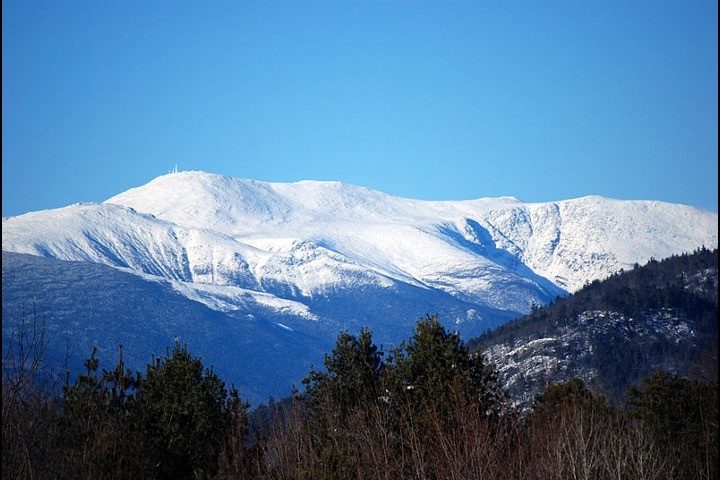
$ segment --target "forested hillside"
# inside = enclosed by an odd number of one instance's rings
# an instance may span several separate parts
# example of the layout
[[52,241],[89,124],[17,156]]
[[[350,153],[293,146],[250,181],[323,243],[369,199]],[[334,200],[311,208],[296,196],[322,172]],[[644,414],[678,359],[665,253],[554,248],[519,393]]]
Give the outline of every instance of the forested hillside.
[[591,388],[616,400],[621,399],[628,385],[641,379],[655,369],[662,369],[684,376],[707,379],[717,377],[718,251],[701,248],[693,253],[670,257],[662,261],[653,260],[642,266],[636,265],[631,271],[619,271],[604,281],[594,281],[567,298],[558,298],[548,306],[534,309],[530,314],[508,323],[469,342],[471,348],[482,348],[500,370],[502,382],[516,402],[526,405],[549,384],[575,377],[582,378]]

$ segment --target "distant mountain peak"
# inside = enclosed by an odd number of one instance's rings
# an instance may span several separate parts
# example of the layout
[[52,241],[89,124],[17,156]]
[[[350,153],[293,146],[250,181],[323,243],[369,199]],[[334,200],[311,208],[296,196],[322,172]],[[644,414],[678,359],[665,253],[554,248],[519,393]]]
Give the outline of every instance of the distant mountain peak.
[[[526,279],[548,293],[544,278],[570,292],[589,282],[653,257],[661,258],[703,245],[717,246],[717,215],[681,205],[659,202],[615,200],[595,195],[555,202],[525,203],[512,196],[458,201],[427,201],[399,197],[342,182],[306,180],[289,183],[266,182],[199,171],[179,171],[157,177],[146,184],[128,190],[105,201],[103,205],[120,205],[183,229],[215,233],[245,245],[262,244],[273,256],[286,237],[309,240],[344,258],[350,264],[400,280],[435,286],[448,293],[495,304],[521,305],[518,298],[507,300],[512,288],[502,295],[492,290],[497,282],[527,285]],[[10,233],[11,242],[3,240],[4,247],[32,252],[33,234],[24,228],[22,240],[17,230],[23,216],[3,220],[3,230]],[[62,240],[61,222],[70,221],[72,207],[45,212],[46,221],[59,225],[52,243]],[[110,231],[118,226],[94,224],[87,218],[86,233],[98,228]],[[57,258],[72,259],[67,247]],[[132,230],[132,221],[122,221],[123,226]],[[114,233],[112,238],[136,237]],[[63,219],[53,219],[62,212]]]

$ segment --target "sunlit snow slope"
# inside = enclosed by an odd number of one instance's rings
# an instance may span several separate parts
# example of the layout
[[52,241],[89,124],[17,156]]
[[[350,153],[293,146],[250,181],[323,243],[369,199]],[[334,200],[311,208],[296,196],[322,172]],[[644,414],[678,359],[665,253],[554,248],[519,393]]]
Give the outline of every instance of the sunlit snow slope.
[[509,197],[459,201],[434,202],[398,198],[360,187],[334,182],[305,181],[289,184],[257,182],[198,172],[182,172],[157,178],[146,185],[123,192],[105,202],[126,206],[181,225],[210,229],[270,251],[286,251],[289,239],[305,240],[337,252],[368,269],[465,294],[486,293],[493,277],[516,274],[531,277],[521,263],[564,289],[574,291],[585,283],[653,257],[661,258],[703,245],[717,245],[717,215],[681,205],[644,201],[621,201],[592,196],[558,202],[527,204]]
[[[233,309],[227,294],[209,286],[237,287],[294,301],[362,286],[391,287],[399,283],[442,291],[462,300],[500,310],[527,311],[532,303],[540,303],[618,270],[653,257],[662,258],[703,245],[717,246],[717,215],[681,205],[642,201],[620,201],[593,196],[550,203],[527,204],[509,197],[459,201],[432,202],[399,198],[360,187],[334,182],[305,181],[289,184],[258,182],[199,172],[182,172],[162,176],[141,187],[131,189],[100,204],[82,204],[3,219],[3,250],[74,260],[93,261],[195,285],[209,298],[216,290],[225,308]],[[181,290],[190,296],[192,288],[185,286]]]

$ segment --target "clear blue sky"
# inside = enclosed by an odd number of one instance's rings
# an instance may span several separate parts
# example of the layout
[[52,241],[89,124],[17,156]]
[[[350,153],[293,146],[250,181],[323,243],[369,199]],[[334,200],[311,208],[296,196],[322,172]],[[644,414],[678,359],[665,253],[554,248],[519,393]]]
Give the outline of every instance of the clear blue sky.
[[6,216],[83,201],[98,201],[169,171],[174,166],[262,180],[336,179],[414,198],[451,199],[512,195],[526,201],[556,200],[589,194],[679,202],[718,211],[718,14],[716,1],[489,2],[314,1],[176,2],[2,0],[2,212]]

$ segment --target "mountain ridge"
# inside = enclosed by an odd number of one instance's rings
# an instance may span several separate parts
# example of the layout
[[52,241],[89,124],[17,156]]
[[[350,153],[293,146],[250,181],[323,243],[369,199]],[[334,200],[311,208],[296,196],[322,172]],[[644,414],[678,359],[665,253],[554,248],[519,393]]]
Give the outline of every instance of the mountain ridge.
[[[532,304],[540,304],[631,264],[717,243],[717,216],[685,206],[647,201],[620,201],[593,195],[559,202],[525,203],[510,197],[454,201],[428,201],[394,197],[381,192],[344,183],[306,180],[292,183],[277,183],[240,179],[202,172],[180,172],[164,175],[96,204],[85,203],[3,219],[3,249],[69,260],[88,260],[184,282],[248,288],[271,293],[274,285],[296,297],[308,297],[329,290],[367,283],[388,287],[398,282],[442,291],[462,299],[495,308],[526,312]],[[633,235],[633,243],[622,239]]]

